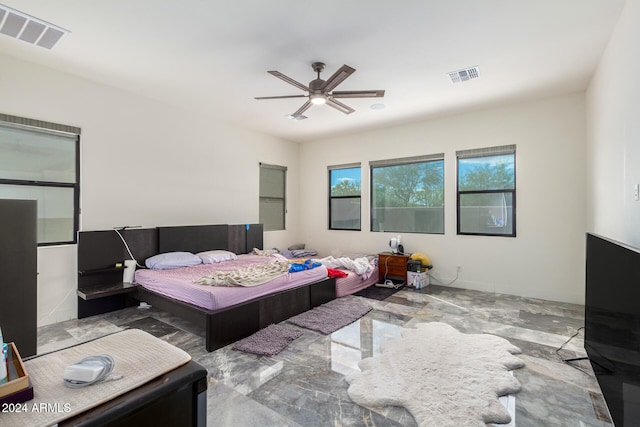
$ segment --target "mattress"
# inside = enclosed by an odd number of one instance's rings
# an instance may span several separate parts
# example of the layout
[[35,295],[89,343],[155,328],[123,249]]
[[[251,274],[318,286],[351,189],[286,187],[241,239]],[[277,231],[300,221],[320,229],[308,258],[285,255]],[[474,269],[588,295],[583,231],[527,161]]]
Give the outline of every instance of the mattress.
[[300,286],[327,278],[327,269],[323,266],[284,275],[271,280],[259,286],[247,287],[231,287],[202,285],[194,283],[194,281],[217,271],[232,271],[258,263],[275,262],[276,258],[248,254],[238,255],[238,259],[212,264],[204,264],[168,270],[157,270],[145,269],[137,270],[135,274],[135,282],[144,288],[161,295],[171,298],[208,310],[217,310],[229,307],[267,295]]
[[350,270],[340,269],[346,273],[348,277],[338,278],[336,280],[336,297],[341,297],[353,294],[359,291],[377,283],[378,281],[378,267],[375,266],[374,270],[368,278],[363,279],[361,276]]

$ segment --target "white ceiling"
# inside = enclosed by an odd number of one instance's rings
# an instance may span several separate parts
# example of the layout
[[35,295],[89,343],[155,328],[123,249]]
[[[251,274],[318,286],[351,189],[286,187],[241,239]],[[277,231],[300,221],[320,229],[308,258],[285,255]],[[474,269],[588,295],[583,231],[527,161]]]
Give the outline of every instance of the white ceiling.
[[[458,111],[583,90],[588,83],[624,5],[624,0],[326,0],[314,2],[301,0],[109,0],[1,0],[3,4],[72,31],[50,51],[0,34],[0,52],[185,108],[210,114],[258,131],[295,141],[304,141]],[[310,64],[316,61],[326,62],[325,79],[344,63],[358,70],[335,90],[386,89],[385,98],[342,100],[357,111],[348,116],[327,106],[313,106],[305,114],[309,119],[298,121],[285,118],[302,106],[304,99],[254,100],[254,96],[295,95],[303,92],[266,72],[274,69],[306,85],[315,75]],[[481,78],[458,84],[451,83],[447,72],[478,65]],[[373,111],[370,105],[382,102],[387,108]]]

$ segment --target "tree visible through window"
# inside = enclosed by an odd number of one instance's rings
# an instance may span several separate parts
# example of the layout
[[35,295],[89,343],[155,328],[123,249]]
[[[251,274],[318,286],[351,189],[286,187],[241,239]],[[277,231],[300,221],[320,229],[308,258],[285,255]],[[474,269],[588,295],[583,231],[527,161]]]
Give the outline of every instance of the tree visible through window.
[[356,166],[351,165],[345,166],[335,166],[329,167],[329,181],[330,185],[329,206],[329,229],[356,230],[361,230],[361,168],[359,164]]
[[440,234],[444,233],[444,167],[443,154],[427,156],[371,162],[371,190],[372,194],[371,207],[371,231],[411,232]]
[[515,237],[515,146],[507,146],[458,152],[458,234],[498,235]]

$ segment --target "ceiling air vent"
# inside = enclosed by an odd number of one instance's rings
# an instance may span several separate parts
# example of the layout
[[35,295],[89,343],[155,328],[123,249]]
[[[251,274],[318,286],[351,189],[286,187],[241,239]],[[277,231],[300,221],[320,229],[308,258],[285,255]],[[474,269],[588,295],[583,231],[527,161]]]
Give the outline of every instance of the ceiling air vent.
[[450,72],[448,74],[450,78],[453,83],[458,83],[478,78],[479,76],[479,70],[477,66],[473,67]]
[[65,34],[69,33],[69,31],[24,13],[0,4],[0,33],[47,49],[52,49],[56,44]]

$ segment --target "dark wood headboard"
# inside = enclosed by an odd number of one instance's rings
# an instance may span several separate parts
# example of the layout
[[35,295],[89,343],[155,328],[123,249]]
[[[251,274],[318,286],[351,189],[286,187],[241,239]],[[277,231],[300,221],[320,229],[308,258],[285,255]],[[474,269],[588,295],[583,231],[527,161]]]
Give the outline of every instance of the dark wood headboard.
[[[78,244],[77,248],[78,258],[78,319],[123,308],[132,304],[126,295],[136,289],[131,283],[123,283],[124,261],[131,258],[116,229],[97,231],[83,231],[78,233]],[[263,228],[261,224],[252,224],[236,225],[221,224],[215,225],[163,227],[149,228],[133,228],[119,231],[138,264],[143,267],[146,259],[160,253],[176,251],[186,251],[194,253],[216,249],[226,249],[239,254],[250,252],[254,247],[263,249]]]
[[221,249],[228,250],[238,254],[250,253],[254,248],[263,249],[263,224],[254,224],[232,225],[224,224],[222,225],[210,225],[163,227],[158,227],[159,253],[178,251],[184,251],[196,253],[208,250]]
[[[136,260],[142,266],[147,258],[160,253],[176,251],[185,251],[195,253],[208,250],[219,249],[226,249],[238,254],[251,252],[253,248],[263,249],[263,224],[243,224],[239,225],[219,224],[213,225],[179,226],[148,228],[140,228],[124,229],[121,233]],[[85,271],[108,268],[130,258],[122,241],[115,230],[102,230],[100,231],[82,231],[78,233],[78,271]]]
[[[109,268],[130,258],[122,241],[115,230],[105,230],[103,231],[87,231],[78,233],[78,271],[86,271]],[[127,243],[133,255],[140,264],[144,264],[144,260],[149,257],[158,254],[158,235],[156,227],[147,229],[127,229],[120,232]]]

